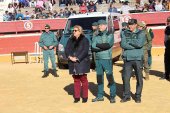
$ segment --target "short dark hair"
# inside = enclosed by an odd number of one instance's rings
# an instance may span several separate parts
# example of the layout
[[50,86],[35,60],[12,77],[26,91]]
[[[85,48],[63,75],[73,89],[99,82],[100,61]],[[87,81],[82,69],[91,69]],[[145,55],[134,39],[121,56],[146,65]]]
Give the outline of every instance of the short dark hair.
[[129,19],[128,24],[129,25],[137,24],[137,19]]

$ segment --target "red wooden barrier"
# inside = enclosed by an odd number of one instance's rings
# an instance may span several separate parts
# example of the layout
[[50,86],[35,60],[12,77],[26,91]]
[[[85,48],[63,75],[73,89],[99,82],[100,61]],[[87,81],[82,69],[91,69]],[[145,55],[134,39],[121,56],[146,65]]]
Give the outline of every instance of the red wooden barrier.
[[0,33],[4,33],[17,32],[15,33],[20,32],[35,31],[39,31],[44,30],[44,28],[45,24],[49,24],[51,26],[51,30],[64,29],[66,24],[67,19],[59,18],[55,19],[48,19],[32,20],[28,20],[30,21],[26,20],[16,21],[4,22],[0,22],[1,30],[0,28]]

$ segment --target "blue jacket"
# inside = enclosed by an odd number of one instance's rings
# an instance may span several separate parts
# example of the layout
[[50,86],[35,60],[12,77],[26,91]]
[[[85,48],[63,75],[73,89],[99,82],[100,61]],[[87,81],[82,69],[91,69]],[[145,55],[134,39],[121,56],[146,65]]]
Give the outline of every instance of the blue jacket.
[[142,60],[143,58],[143,53],[144,55],[143,48],[146,38],[145,33],[145,31],[136,29],[136,31],[134,32],[129,31],[131,30],[127,30],[123,31],[122,36],[121,43],[121,47],[124,49],[122,57],[123,57],[123,59],[128,61],[135,60]]

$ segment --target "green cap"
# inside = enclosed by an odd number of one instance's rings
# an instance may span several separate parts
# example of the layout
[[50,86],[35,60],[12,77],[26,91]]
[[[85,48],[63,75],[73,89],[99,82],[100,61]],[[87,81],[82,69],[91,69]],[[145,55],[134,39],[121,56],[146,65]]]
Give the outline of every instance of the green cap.
[[128,26],[128,23],[126,22],[122,22],[122,27],[124,27]]
[[138,24],[137,23],[137,19],[129,19],[128,21],[128,25]]
[[100,20],[98,21],[98,25],[104,24],[102,25],[107,25],[107,22],[104,20]]
[[96,22],[92,23],[92,26],[98,26],[98,24],[99,23]]
[[51,25],[47,24],[46,23],[45,28],[49,28],[50,30],[50,26]]

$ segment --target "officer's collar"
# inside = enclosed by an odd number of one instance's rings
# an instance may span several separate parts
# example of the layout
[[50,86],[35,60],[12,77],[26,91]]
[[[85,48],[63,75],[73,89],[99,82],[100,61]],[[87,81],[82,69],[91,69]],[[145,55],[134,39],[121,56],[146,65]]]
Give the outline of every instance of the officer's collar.
[[102,35],[107,33],[107,30],[103,31],[100,31],[99,34]]
[[134,31],[135,32],[130,31],[132,30],[127,29],[126,31],[130,33],[137,33],[140,31],[137,27]]
[[48,34],[51,32],[49,31],[48,32],[44,32]]

